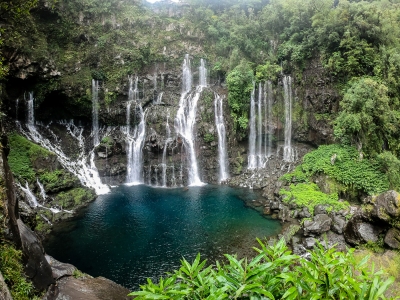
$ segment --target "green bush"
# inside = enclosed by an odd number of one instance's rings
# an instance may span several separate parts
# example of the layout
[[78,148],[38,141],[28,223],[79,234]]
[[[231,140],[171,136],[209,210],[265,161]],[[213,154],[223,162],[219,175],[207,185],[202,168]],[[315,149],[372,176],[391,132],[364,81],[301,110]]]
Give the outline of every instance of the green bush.
[[215,136],[213,134],[207,133],[204,135],[204,142],[209,143],[213,142],[215,140]]
[[326,194],[320,191],[319,187],[314,183],[307,182],[309,183],[298,183],[297,185],[291,184],[289,190],[281,189],[279,193],[280,195],[284,196],[283,201],[286,203],[293,203],[300,207],[307,207],[309,211],[313,214],[315,205],[327,205],[332,208],[335,212],[343,209],[347,209],[349,206],[348,202],[339,202],[338,195],[336,194]]
[[381,171],[381,167],[376,161],[365,159],[361,159],[359,152],[353,147],[334,144],[330,145],[322,145],[317,149],[305,155],[301,164],[301,168],[306,176],[310,177],[315,174],[321,173],[325,174],[339,182],[347,186],[351,186],[370,195],[377,194],[388,190],[389,186],[388,176]]
[[283,239],[273,246],[268,246],[259,241],[261,248],[256,250],[259,254],[249,261],[245,258],[240,260],[235,256],[225,255],[226,262],[206,266],[206,261],[201,261],[198,254],[192,265],[185,259],[181,260],[181,268],[170,274],[165,278],[160,278],[158,285],[148,278],[147,284],[141,286],[141,290],[128,294],[138,300],[147,299],[364,299],[377,300],[382,298],[389,285],[395,280],[392,276],[384,282],[382,272],[368,271],[365,266],[368,256],[359,263],[353,257],[354,248],[347,253],[338,252],[333,248],[326,250],[319,242],[314,250],[309,252],[309,259],[291,254]]

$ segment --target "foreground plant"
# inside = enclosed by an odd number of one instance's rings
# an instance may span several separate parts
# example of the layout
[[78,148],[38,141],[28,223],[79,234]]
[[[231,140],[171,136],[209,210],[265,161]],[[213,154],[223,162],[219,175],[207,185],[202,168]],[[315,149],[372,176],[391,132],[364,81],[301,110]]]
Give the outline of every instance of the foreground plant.
[[347,253],[337,252],[335,248],[325,249],[319,242],[313,251],[308,252],[307,258],[291,254],[283,239],[273,246],[265,245],[259,239],[260,249],[254,248],[259,254],[249,261],[245,258],[240,260],[235,256],[225,255],[227,262],[214,265],[206,266],[206,260],[201,261],[199,253],[192,265],[183,258],[180,268],[166,278],[161,278],[158,284],[154,283],[149,278],[147,284],[141,286],[141,291],[132,292],[128,296],[136,296],[136,299],[207,299],[211,300],[226,299],[320,299],[342,299],[367,300],[386,299],[383,294],[394,280],[393,276],[383,281],[383,272],[369,271],[364,267],[369,257],[365,257],[359,264],[355,261],[352,248]]

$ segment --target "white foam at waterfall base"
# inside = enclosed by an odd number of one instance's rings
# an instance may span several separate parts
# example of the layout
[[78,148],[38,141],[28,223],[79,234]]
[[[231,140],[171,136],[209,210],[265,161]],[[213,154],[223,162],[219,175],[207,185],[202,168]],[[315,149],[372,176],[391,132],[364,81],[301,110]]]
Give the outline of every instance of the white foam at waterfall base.
[[215,99],[214,103],[215,113],[215,122],[217,130],[218,136],[218,150],[219,172],[219,183],[229,178],[228,163],[227,157],[226,137],[226,133],[223,115],[223,98],[215,92]]

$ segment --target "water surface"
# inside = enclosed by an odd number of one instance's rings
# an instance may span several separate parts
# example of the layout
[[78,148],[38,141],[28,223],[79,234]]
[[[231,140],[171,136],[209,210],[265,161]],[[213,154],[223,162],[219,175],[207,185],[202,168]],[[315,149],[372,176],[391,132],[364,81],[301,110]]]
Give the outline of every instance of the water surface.
[[223,253],[241,253],[245,250],[250,251],[256,237],[261,238],[277,234],[281,230],[279,222],[264,218],[256,211],[245,206],[243,201],[257,198],[251,191],[234,189],[224,186],[216,186],[210,185],[185,189],[158,189],[142,185],[140,186],[121,186],[112,190],[110,194],[102,195],[81,212],[77,218],[68,221],[56,227],[45,243],[46,252],[62,262],[72,263],[82,271],[93,276],[104,276],[131,289],[136,289],[149,277],[155,280],[180,266],[180,260],[183,256],[191,262],[199,251],[203,257],[213,262],[217,259],[221,259]]

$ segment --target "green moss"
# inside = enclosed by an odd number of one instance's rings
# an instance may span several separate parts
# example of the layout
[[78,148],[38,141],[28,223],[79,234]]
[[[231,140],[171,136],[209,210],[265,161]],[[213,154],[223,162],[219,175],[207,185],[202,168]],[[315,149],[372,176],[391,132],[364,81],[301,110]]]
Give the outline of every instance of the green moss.
[[204,135],[204,142],[209,143],[213,142],[215,140],[215,136],[213,134],[207,133]]
[[55,203],[56,203],[65,209],[69,209],[74,208],[81,205],[89,202],[95,199],[95,193],[91,190],[90,190],[83,188],[75,188],[65,192],[61,192],[57,195],[55,199]]
[[17,134],[12,134],[9,136],[10,148],[10,153],[8,157],[8,161],[11,169],[14,175],[18,177],[29,181],[35,179],[35,171],[33,167],[33,163],[36,159],[50,156],[55,154],[31,142],[22,136]]
[[343,209],[347,209],[350,205],[346,202],[338,202],[338,194],[326,194],[320,191],[319,187],[313,183],[300,183],[296,185],[290,184],[289,190],[281,189],[279,194],[283,196],[283,201],[286,203],[295,203],[299,207],[307,207],[311,214],[314,212],[314,207],[317,205],[327,205],[331,207],[331,210],[338,211]]

